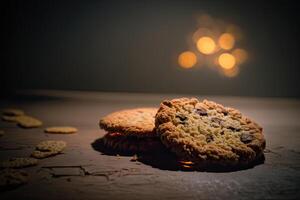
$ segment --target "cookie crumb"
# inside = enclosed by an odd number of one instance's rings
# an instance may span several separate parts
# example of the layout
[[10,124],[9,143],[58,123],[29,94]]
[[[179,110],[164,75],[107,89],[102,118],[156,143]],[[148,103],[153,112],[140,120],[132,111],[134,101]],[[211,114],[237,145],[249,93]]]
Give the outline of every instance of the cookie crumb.
[[52,127],[49,127],[45,129],[45,133],[58,134],[72,134],[77,132],[78,130],[77,128],[69,126],[56,126]]
[[54,156],[61,153],[65,148],[67,146],[66,142],[62,141],[48,140],[49,141],[44,141],[40,143],[36,146],[36,150],[31,154],[31,158],[32,157],[40,159],[46,158],[52,156]]
[[131,162],[135,162],[138,161],[138,158],[136,154],[130,159]]
[[14,108],[6,108],[8,109],[4,109],[2,113],[3,115],[8,116],[21,116],[25,114],[25,112],[23,110]]
[[0,188],[6,189],[7,188],[15,188],[19,186],[27,183],[29,178],[29,174],[26,172],[22,170],[10,169],[3,169],[5,170],[0,170]]
[[37,165],[38,163],[37,159],[31,158],[26,158],[21,157],[17,158],[11,158],[7,160],[1,161],[0,164],[0,168],[22,168],[26,167],[33,166]]
[[18,116],[16,119],[17,124],[21,127],[24,128],[34,128],[42,126],[43,123],[39,120],[33,117],[25,115],[21,115],[23,116]]

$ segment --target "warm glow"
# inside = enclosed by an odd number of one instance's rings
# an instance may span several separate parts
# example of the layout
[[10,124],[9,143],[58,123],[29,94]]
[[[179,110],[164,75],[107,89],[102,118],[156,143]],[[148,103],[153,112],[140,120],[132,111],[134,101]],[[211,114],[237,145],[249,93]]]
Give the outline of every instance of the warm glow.
[[238,65],[239,64],[244,63],[247,59],[248,58],[248,54],[246,50],[242,49],[235,49],[232,53],[232,54],[235,58]]
[[232,55],[228,53],[224,53],[220,55],[218,59],[218,61],[221,67],[225,69],[230,69],[234,67],[236,63],[235,57]]
[[236,41],[239,41],[243,39],[243,35],[241,29],[237,26],[233,24],[229,25],[226,27],[226,32],[231,34],[235,36],[234,37]]
[[224,70],[226,69],[223,70],[224,75],[231,78],[237,76],[239,72],[239,68],[238,67],[234,67],[228,70]]
[[189,165],[194,164],[192,161],[178,161],[182,164]]
[[190,169],[192,168],[192,166],[186,165],[182,165],[183,168]]
[[229,33],[225,33],[221,35],[218,41],[219,42],[219,46],[223,49],[228,50],[232,49],[235,43],[235,40],[233,35]]
[[178,63],[181,67],[185,68],[189,68],[193,67],[196,63],[197,62],[197,58],[195,54],[193,52],[187,51],[182,53],[181,53],[178,58]]
[[216,45],[213,39],[209,37],[201,37],[197,42],[197,47],[200,52],[204,54],[210,54],[214,53],[216,46]]

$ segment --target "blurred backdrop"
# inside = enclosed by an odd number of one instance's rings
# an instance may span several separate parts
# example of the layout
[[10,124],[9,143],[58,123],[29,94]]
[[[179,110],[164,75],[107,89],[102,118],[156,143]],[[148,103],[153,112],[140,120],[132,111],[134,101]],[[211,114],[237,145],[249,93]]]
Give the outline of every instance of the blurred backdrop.
[[[298,52],[299,44],[299,7],[296,1],[229,1],[199,0],[121,1],[30,1],[2,1],[3,29],[5,34],[2,38],[4,46],[2,55],[1,74],[1,93],[24,89],[89,90],[94,91],[192,94],[210,95],[282,97],[300,97],[299,60]],[[235,54],[238,48],[241,54]]]

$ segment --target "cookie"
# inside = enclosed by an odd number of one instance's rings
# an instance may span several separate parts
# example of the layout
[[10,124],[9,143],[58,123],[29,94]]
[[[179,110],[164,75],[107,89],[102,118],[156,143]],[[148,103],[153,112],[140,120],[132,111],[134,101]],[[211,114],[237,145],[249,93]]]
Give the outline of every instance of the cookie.
[[38,161],[36,159],[32,158],[11,158],[7,160],[5,160],[0,162],[0,168],[21,168],[26,167],[33,166],[38,164]]
[[152,137],[156,135],[155,134],[154,128],[155,128],[154,122],[154,118],[157,111],[157,109],[155,108],[138,108],[136,109],[132,109],[124,110],[112,113],[104,117],[100,120],[100,127],[110,132],[116,132],[128,135],[135,136],[139,137],[139,136],[143,137],[148,136]]
[[22,185],[28,182],[29,174],[26,172],[21,170],[9,169],[5,169],[0,171],[0,187],[1,189],[14,188],[18,186]]
[[49,127],[45,129],[46,134],[47,133],[56,134],[69,134],[76,133],[78,130],[76,128],[67,126],[58,126],[56,127]]
[[156,116],[156,126],[157,132],[160,136],[163,144],[183,160],[192,162],[197,166],[206,168],[210,166],[233,167],[249,166],[262,156],[265,145],[265,140],[262,133],[262,129],[259,125],[243,115],[239,111],[235,109],[223,106],[214,102],[205,100],[202,102],[194,98],[181,98],[169,101],[165,101],[161,104]]
[[49,141],[44,141],[40,143],[36,146],[36,150],[31,154],[31,157],[38,158],[38,159],[45,158],[59,154],[64,150],[66,146],[66,142],[62,141],[61,141],[47,140]]
[[4,114],[2,115],[9,116],[21,116],[25,114],[23,110],[12,108],[6,108],[8,109],[4,109],[2,113]]
[[16,117],[16,121],[19,126],[23,128],[34,128],[42,126],[42,122],[39,120],[33,117],[28,116],[24,115],[22,116],[18,116]]
[[107,133],[102,139],[103,144],[105,147],[115,151],[121,152],[136,153],[153,153],[161,151],[164,147],[159,138],[157,137],[147,137],[143,138],[143,137],[130,136],[124,135],[120,133]]
[[17,120],[18,116],[11,116],[3,115],[2,118],[3,121],[10,122],[17,122]]
[[40,151],[36,150],[32,152],[31,157],[39,159],[47,158],[53,156],[60,154],[60,152],[52,151]]
[[63,151],[66,146],[66,142],[57,140],[58,141],[52,140],[47,140],[49,141],[44,141],[40,143],[36,146],[36,149],[40,151],[52,151],[59,152]]

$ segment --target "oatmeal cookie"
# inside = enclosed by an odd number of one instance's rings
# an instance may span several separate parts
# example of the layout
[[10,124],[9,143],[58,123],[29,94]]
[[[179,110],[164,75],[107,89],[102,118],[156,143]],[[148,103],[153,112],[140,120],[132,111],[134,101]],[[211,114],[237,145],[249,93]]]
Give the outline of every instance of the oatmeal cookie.
[[180,98],[162,102],[156,116],[156,126],[157,132],[160,136],[163,144],[177,155],[180,159],[191,161],[200,167],[217,166],[226,167],[249,166],[262,156],[265,145],[265,140],[262,133],[262,129],[258,124],[246,117],[237,110],[233,108],[225,107],[212,101],[204,100],[202,102],[195,98]]
[[149,137],[155,136],[155,132],[154,130],[155,126],[154,123],[155,119],[154,118],[157,111],[157,108],[138,108],[136,109],[132,109],[124,110],[112,113],[106,116],[100,120],[100,127],[109,132],[117,132],[128,135],[137,136],[137,137],[142,136],[140,137],[151,136]]

